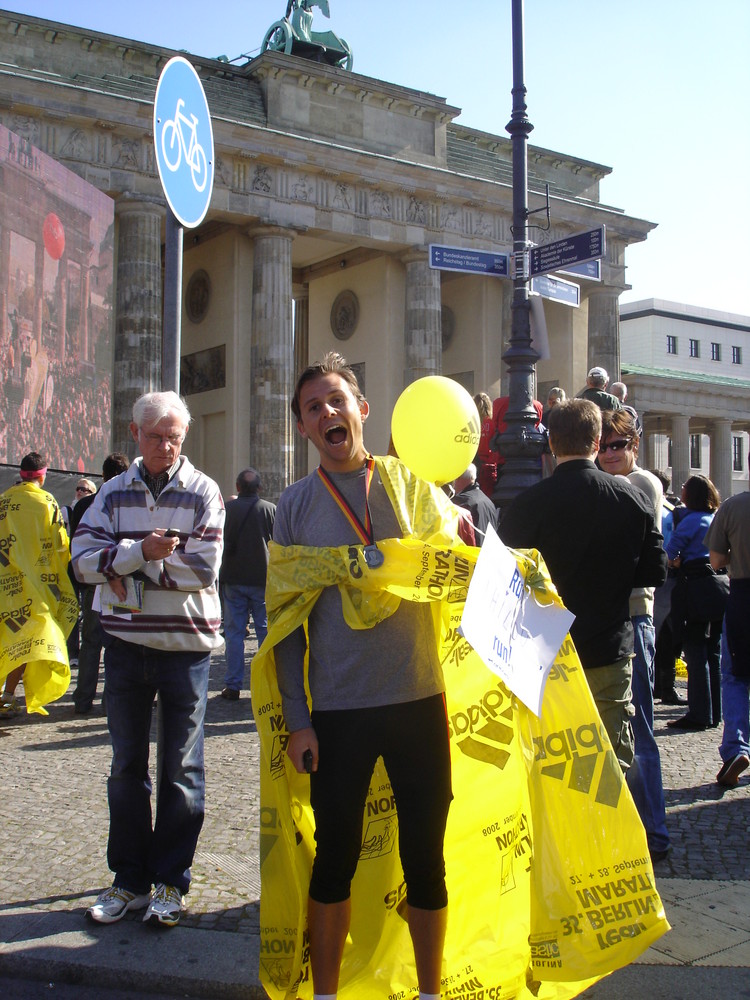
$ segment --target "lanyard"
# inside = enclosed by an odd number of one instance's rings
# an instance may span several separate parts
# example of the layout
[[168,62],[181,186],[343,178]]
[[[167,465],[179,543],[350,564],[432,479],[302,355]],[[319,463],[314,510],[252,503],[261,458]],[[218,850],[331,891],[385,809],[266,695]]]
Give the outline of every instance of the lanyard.
[[375,469],[375,462],[372,456],[368,455],[366,459],[365,492],[365,519],[363,524],[360,518],[323,468],[319,466],[317,470],[319,477],[337,505],[363,544],[365,561],[370,568],[376,568],[383,564],[384,557],[375,544],[369,501],[369,491]]

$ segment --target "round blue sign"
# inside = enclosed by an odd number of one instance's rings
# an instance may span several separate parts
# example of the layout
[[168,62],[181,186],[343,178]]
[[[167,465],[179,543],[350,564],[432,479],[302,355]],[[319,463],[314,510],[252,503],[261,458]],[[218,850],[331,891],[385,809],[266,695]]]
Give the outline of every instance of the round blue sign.
[[209,108],[201,82],[194,67],[181,55],[169,60],[159,77],[154,104],[154,144],[159,175],[167,201],[175,217],[182,226],[192,228],[198,226],[205,216],[210,202],[214,176],[214,154],[213,135]]

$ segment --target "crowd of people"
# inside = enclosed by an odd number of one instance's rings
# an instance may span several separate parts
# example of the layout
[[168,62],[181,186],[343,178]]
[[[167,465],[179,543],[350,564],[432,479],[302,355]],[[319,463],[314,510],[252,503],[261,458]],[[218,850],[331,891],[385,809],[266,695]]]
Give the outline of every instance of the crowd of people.
[[[502,443],[509,398],[476,397],[483,432],[476,461],[452,483],[452,504],[442,489],[415,479],[397,458],[375,459],[364,446],[363,430],[370,408],[348,363],[331,353],[300,375],[291,404],[298,430],[318,450],[320,466],[284,492],[277,507],[261,498],[261,474],[250,467],[237,475],[237,495],[225,505],[218,487],[181,453],[191,418],[185,402],[174,392],[148,393],[135,402],[130,430],[139,453],[132,465],[123,454],[105,457],[101,489],[83,477],[66,517],[72,572],[84,610],[75,709],[91,711],[104,646],[106,711],[114,756],[108,784],[110,819],[107,855],[114,881],[87,910],[88,919],[108,925],[139,909],[148,923],[170,927],[179,922],[204,815],[203,727],[211,652],[226,638],[227,670],[222,699],[238,701],[246,684],[245,635],[251,615],[260,646],[267,635],[266,580],[273,573],[285,581],[287,601],[305,601],[316,554],[347,547],[353,577],[383,566],[385,542],[408,533],[454,546],[468,527],[477,546],[492,527],[511,548],[539,550],[565,606],[576,615],[570,631],[603,725],[643,822],[653,863],[665,859],[670,849],[658,746],[654,737],[655,660],[662,630],[668,668],[658,682],[664,700],[675,700],[674,662],[682,654],[688,665],[687,713],[669,724],[685,730],[724,726],[718,784],[734,788],[750,764],[749,726],[750,656],[750,492],[723,501],[707,477],[689,476],[678,497],[665,493],[664,476],[638,467],[641,424],[622,384],[609,385],[603,368],[591,369],[585,390],[571,400],[560,386],[549,391],[546,407],[534,401],[538,427],[547,435],[549,461],[540,480],[500,513],[490,499],[503,472]],[[405,908],[422,1000],[439,998],[447,900],[443,840],[452,793],[449,742],[445,724],[444,683],[430,607],[405,600],[370,628],[352,629],[337,586],[323,585],[305,612],[306,622],[271,644],[288,738],[285,751],[296,773],[309,775],[317,841],[306,909],[315,997],[335,997],[351,915],[351,886],[359,860],[364,803],[376,760],[383,756],[401,822],[399,847],[406,886]],[[59,392],[28,433],[55,429],[62,455],[83,447],[68,425],[88,426],[102,388],[82,400]],[[57,539],[64,517],[49,495],[38,498],[48,460],[33,452],[23,460],[21,490]],[[158,734],[161,769],[153,818],[149,766],[150,711],[157,696],[163,718]],[[4,668],[3,714],[17,711],[16,689],[27,663]],[[405,528],[406,495],[435,517]],[[55,627],[63,636],[72,622],[68,608]],[[661,590],[670,593],[669,606],[658,611]]]
[[[47,356],[46,371],[40,374],[41,384],[34,406],[29,396],[31,381],[30,369],[24,368],[22,381],[25,398],[16,408],[12,418],[9,409],[5,407],[5,417],[0,420],[0,461],[12,464],[31,449],[39,449],[45,456],[50,468],[83,470],[99,468],[107,451],[111,414],[111,376],[98,370],[90,375],[82,371],[77,359],[55,360]],[[4,358],[3,386],[6,392],[8,379],[14,371],[12,350],[9,341],[0,351],[0,357]]]

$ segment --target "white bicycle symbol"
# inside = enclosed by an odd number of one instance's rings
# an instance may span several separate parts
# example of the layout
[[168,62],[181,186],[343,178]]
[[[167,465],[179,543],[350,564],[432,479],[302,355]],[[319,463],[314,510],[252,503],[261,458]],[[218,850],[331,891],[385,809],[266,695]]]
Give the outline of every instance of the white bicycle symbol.
[[[185,101],[178,97],[174,118],[165,122],[161,137],[162,151],[165,164],[171,172],[175,172],[181,164],[183,154],[191,171],[194,187],[199,194],[204,190],[208,177],[207,162],[205,153],[197,138],[197,128],[198,118],[191,113],[189,119],[182,111]],[[185,136],[186,131],[189,136],[189,145]]]

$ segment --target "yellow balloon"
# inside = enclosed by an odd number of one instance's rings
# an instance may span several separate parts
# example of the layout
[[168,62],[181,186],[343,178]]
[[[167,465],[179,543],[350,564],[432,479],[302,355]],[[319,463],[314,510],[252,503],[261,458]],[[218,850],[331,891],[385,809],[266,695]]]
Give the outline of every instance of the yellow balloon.
[[391,425],[393,443],[398,455],[411,471],[427,481],[442,484],[459,477],[473,460],[478,448],[481,427],[477,408],[470,394],[457,382],[449,378],[437,375],[424,377],[409,385],[398,398],[393,411]]

